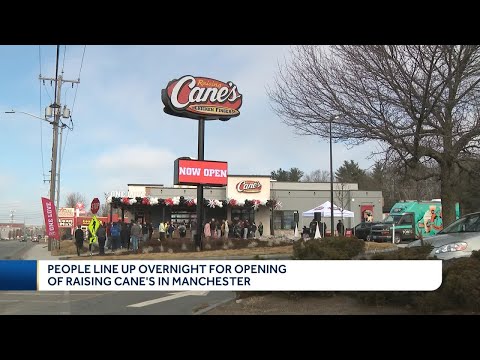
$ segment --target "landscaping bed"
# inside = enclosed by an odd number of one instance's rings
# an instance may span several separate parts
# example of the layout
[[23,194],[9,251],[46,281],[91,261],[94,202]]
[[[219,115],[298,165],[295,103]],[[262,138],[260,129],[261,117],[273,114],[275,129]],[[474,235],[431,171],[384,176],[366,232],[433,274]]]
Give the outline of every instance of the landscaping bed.
[[[133,251],[124,249],[118,250],[114,253],[107,249],[105,256],[98,256],[98,244],[95,243],[93,249],[95,259],[104,258],[112,259],[139,258],[147,258],[151,259],[160,258],[192,258],[213,257],[236,256],[256,256],[274,254],[293,255],[293,248],[294,240],[283,237],[275,238],[251,239],[250,240],[238,239],[230,239],[227,241],[220,239],[212,240],[204,245],[204,249],[198,253],[190,239],[180,240],[182,239],[165,240],[161,242],[157,240],[153,240],[149,241],[145,244],[141,244],[139,253],[133,253]],[[73,256],[77,258],[75,242],[69,240],[65,240],[61,242],[60,249],[52,249],[52,255],[59,256]],[[364,244],[364,252],[369,252],[382,251],[386,249],[396,250],[396,245],[388,243],[372,243],[368,242]],[[89,255],[88,248],[88,244],[85,242],[81,254],[83,256]]]

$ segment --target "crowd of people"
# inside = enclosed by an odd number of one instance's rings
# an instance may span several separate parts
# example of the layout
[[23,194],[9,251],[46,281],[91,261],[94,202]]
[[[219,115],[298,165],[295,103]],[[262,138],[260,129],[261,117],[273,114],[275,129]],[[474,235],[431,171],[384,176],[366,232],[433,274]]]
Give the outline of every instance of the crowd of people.
[[254,239],[258,238],[257,233],[261,238],[263,235],[263,226],[262,222],[259,222],[258,227],[255,221],[250,222],[247,220],[236,220],[235,222],[227,220],[220,221],[213,218],[211,220],[204,223],[203,230],[203,234],[206,240],[219,238]]
[[[99,255],[105,255],[105,248],[114,251],[121,249],[131,250],[137,252],[141,242],[145,244],[152,239],[154,229],[152,223],[138,220],[133,222],[128,223],[121,221],[105,224],[101,224],[96,234],[98,239]],[[258,225],[254,221],[250,222],[247,220],[238,220],[234,222],[226,220],[217,220],[213,218],[209,221],[206,221],[203,226],[203,236],[206,240],[222,238],[253,239],[263,236],[263,225],[260,221]],[[176,230],[180,238],[185,238],[187,235],[187,230],[190,230],[191,240],[194,241],[197,230],[197,224],[194,220],[187,225],[185,221],[176,225],[169,221],[161,222],[158,226],[159,237],[158,240],[173,239]],[[79,225],[74,234],[78,256],[80,254],[84,241],[89,239],[90,234],[84,232]],[[92,244],[89,244],[89,251],[92,255]]]

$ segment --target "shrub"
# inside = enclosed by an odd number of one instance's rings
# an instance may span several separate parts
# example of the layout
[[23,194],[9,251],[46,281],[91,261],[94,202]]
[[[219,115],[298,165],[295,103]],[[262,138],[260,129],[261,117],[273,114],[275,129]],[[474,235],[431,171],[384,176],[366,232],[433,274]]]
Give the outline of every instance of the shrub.
[[293,259],[312,260],[348,260],[353,258],[363,252],[365,245],[364,241],[355,238],[339,237],[337,238],[328,238],[308,240],[309,241],[300,240],[293,245]]
[[447,297],[448,302],[463,309],[476,312],[480,311],[480,262],[478,258],[478,254],[473,255],[469,258],[460,258],[450,265],[444,268],[443,279],[442,286],[438,289],[441,290],[441,295]]
[[[431,314],[447,310],[457,313],[464,312],[480,312],[480,256],[479,252],[473,252],[471,257],[467,258],[459,258],[446,261],[443,261],[442,284],[437,290],[429,292],[352,292],[356,299],[368,305],[381,305],[392,304],[410,306],[414,308],[419,312]],[[393,253],[378,254],[371,258],[381,259],[398,260],[408,259],[412,260],[419,259],[424,259],[431,251],[430,245],[416,248],[405,248]]]

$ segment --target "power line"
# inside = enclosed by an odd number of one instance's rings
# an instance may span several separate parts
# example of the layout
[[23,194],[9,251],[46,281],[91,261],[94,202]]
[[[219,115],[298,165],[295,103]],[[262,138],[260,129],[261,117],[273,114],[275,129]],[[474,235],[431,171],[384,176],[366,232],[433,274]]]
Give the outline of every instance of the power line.
[[64,69],[66,54],[66,45],[64,45],[64,54],[62,68],[62,74],[64,73]]
[[57,90],[58,74],[59,56],[60,46],[57,45],[56,58],[56,67],[55,82],[54,99],[55,99],[54,104],[59,105],[61,104],[56,104],[57,96]]
[[[64,154],[65,150],[67,144],[68,136],[69,133],[67,132],[66,134],[65,141],[62,152],[62,157],[61,155],[62,160],[64,158]],[[60,166],[59,170],[60,172],[61,164],[58,165]],[[71,129],[67,127],[68,129],[73,130],[73,128]]]
[[[42,170],[42,174],[43,182],[45,179],[44,161],[43,150],[43,122],[40,122],[40,138],[41,152]],[[39,81],[39,94],[40,98],[39,107],[39,117],[43,116],[42,115],[42,95],[41,97],[42,91],[42,83],[40,79]],[[39,45],[39,68],[40,66],[39,79],[41,76],[42,71],[41,60],[41,45]]]
[[48,91],[48,88],[46,87],[44,82],[43,81],[43,85],[45,89],[46,93],[47,94],[49,98],[51,103],[53,103],[52,98]]
[[[78,80],[80,80],[80,77],[83,65],[85,52],[86,49],[86,45],[84,45],[84,49],[83,51],[81,63],[79,73]],[[73,114],[75,104],[78,88],[78,83],[75,90],[74,100],[73,101],[72,107],[71,114]]]

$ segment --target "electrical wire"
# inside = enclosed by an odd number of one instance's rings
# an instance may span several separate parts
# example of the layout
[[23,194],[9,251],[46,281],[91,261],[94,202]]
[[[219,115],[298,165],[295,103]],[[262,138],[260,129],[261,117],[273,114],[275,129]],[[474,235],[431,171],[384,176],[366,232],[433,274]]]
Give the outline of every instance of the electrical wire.
[[[83,51],[81,63],[79,73],[78,80],[80,80],[80,77],[83,65],[85,52],[86,48],[86,45],[84,45],[84,49]],[[75,91],[74,98],[72,106],[71,114],[73,114],[75,104],[77,93],[78,87],[78,83],[75,89]],[[73,120],[72,123],[73,125]]]
[[62,68],[62,74],[64,73],[64,69],[66,54],[66,45],[64,45],[64,54]]
[[[59,105],[61,104],[56,104],[57,96],[57,92],[58,74],[58,69],[59,57],[60,45],[57,45],[56,58],[56,65],[55,82],[54,100],[54,104]],[[56,109],[55,111],[57,111]]]
[[51,103],[53,103],[51,95],[49,93],[48,89],[45,85],[44,83],[43,85],[44,87],[47,95],[48,95],[49,98]]
[[[42,71],[41,56],[41,45],[39,45],[39,65],[40,69],[39,82],[39,94],[40,98],[39,107],[39,117],[41,117],[42,113],[42,84],[41,75]],[[42,175],[43,181],[45,178],[44,160],[43,151],[43,122],[40,122],[40,141],[41,151],[42,171]]]
[[[68,135],[69,133],[67,132],[65,137],[65,141],[63,147],[63,151],[61,148],[61,158],[62,160],[64,159],[64,155],[66,146],[68,139]],[[60,173],[61,167],[63,161],[61,161],[59,164],[59,168],[58,172]],[[65,126],[66,128],[70,130],[73,130],[73,126],[72,128],[69,128],[66,124]]]

